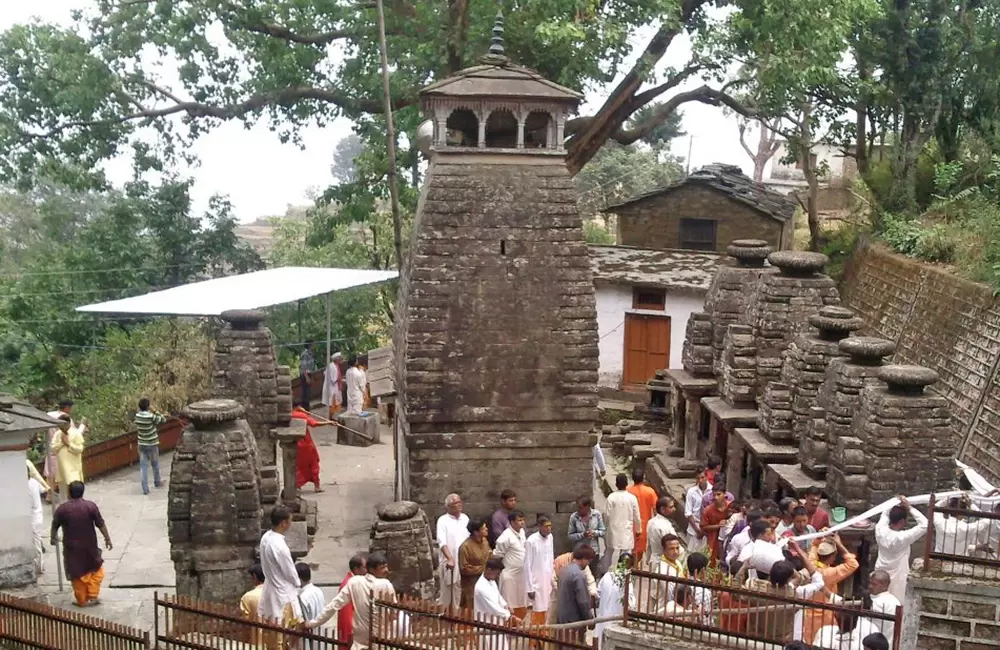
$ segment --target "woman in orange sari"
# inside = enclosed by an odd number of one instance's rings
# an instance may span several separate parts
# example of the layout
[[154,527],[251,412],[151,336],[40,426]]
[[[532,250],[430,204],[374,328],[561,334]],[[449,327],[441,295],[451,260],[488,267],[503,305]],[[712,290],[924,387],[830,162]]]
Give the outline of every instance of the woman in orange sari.
[[309,412],[297,406],[292,413],[292,418],[304,420],[307,424],[305,436],[298,441],[297,446],[296,471],[296,486],[299,490],[307,483],[314,483],[316,493],[324,491],[320,482],[320,466],[318,450],[311,435],[311,427],[317,426],[319,422],[313,418]]
[[708,548],[710,553],[710,563],[715,566],[721,557],[721,551],[719,543],[719,533],[721,528],[727,520],[730,514],[730,505],[727,499],[725,486],[721,480],[713,485],[713,502],[707,507],[703,509],[700,525],[701,529],[705,534]]

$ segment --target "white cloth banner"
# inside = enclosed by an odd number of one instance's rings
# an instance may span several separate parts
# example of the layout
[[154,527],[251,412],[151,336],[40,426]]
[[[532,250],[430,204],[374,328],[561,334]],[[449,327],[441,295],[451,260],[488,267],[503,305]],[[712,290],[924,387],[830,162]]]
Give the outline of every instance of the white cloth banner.
[[[781,538],[778,543],[782,546],[787,545],[787,540],[804,541],[825,537],[849,528],[858,523],[880,515],[900,503],[898,496],[886,501],[856,516],[823,531],[787,538]],[[956,459],[956,464],[962,470],[978,494],[973,499],[978,506],[1000,504],[1000,496],[981,496],[995,493],[995,489],[986,479],[973,469]],[[931,495],[925,494],[907,498],[911,505],[925,505],[929,503]],[[959,490],[954,490],[933,495],[938,499],[948,499],[959,496],[965,496],[966,492]]]

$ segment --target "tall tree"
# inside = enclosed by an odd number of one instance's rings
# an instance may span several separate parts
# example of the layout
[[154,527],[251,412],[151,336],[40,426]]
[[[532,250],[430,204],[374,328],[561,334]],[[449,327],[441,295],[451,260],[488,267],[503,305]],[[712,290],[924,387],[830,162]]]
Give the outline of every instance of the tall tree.
[[[301,124],[327,123],[338,115],[364,121],[382,112],[374,4],[365,0],[127,0],[95,0],[68,29],[42,23],[15,26],[0,37],[0,174],[29,183],[38,172],[71,171],[75,181],[103,182],[99,161],[135,149],[144,163],[189,152],[189,141],[224,121],[266,122],[285,140],[296,141]],[[628,145],[646,137],[687,102],[744,109],[721,88],[708,84],[678,93],[678,85],[700,75],[710,80],[718,69],[711,59],[693,58],[679,70],[655,71],[675,38],[685,31],[700,33],[711,27],[706,12],[724,0],[659,0],[590,2],[526,0],[510,11],[518,17],[506,23],[507,50],[514,60],[570,87],[585,88],[625,73],[597,113],[568,121],[568,166],[575,173],[610,139]],[[414,109],[419,87],[475,63],[485,51],[496,4],[491,0],[439,3],[394,0],[387,5],[388,58],[392,74],[392,106],[400,112]],[[659,26],[632,67],[621,71],[637,29],[652,24]],[[802,23],[802,41],[828,27],[821,23]],[[628,124],[637,111],[658,101],[641,122]],[[160,73],[162,63],[177,63],[177,75]],[[143,142],[149,127],[168,137]],[[402,117],[412,141],[417,119]],[[733,11],[742,15],[748,9],[738,2]],[[798,6],[793,0],[774,0],[781,5]]]
[[[768,162],[775,156],[781,145],[777,130],[780,126],[781,117],[768,120],[750,120],[742,117],[738,123],[740,144],[744,150],[754,163],[753,177],[756,182],[762,183],[765,168]],[[747,142],[747,133],[754,122],[759,130],[756,146],[753,150]]]

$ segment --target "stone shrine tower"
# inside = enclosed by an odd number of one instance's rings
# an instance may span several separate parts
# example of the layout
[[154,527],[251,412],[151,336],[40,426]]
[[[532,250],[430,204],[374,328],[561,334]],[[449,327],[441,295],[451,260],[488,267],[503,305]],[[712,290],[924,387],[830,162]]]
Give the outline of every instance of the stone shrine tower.
[[564,164],[564,125],[582,96],[509,61],[504,53],[502,16],[498,15],[489,52],[481,63],[428,86],[421,92],[422,110],[432,123],[428,170],[413,229],[409,258],[401,282],[395,342],[397,385],[401,407],[397,427],[399,494],[425,508],[432,520],[444,511],[444,499],[451,491],[461,494],[469,516],[486,516],[495,509],[501,489],[513,488],[531,523],[538,512],[554,516],[557,530],[564,530],[576,498],[591,491],[591,431],[597,416],[598,341],[594,292],[589,261],[571,178]]

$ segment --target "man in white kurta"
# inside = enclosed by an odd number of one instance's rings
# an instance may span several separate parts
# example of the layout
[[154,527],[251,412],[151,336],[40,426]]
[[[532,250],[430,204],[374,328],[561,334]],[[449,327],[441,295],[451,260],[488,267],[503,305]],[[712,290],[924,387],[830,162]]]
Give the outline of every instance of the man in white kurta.
[[[996,520],[981,518],[970,520],[954,515],[947,516],[935,510],[933,517],[933,523],[935,528],[934,545],[934,552],[955,555],[974,555],[980,539],[988,536],[992,525]],[[971,504],[957,499],[945,499],[937,500],[936,507],[949,508],[971,509]]]
[[504,566],[499,578],[499,587],[504,599],[517,617],[523,619],[526,615],[529,602],[527,596],[524,571],[524,564],[526,552],[526,538],[524,530],[525,520],[522,512],[515,510],[509,514],[510,525],[497,540],[493,553],[493,558],[502,559]]
[[463,504],[460,495],[450,493],[445,500],[446,513],[438,518],[436,525],[436,541],[440,552],[439,563],[441,574],[441,592],[439,601],[441,605],[459,607],[461,599],[461,577],[458,559],[459,549],[469,536],[468,528],[469,518],[462,512]]
[[[876,526],[875,535],[878,551],[878,556],[874,570],[883,570],[888,573],[890,580],[889,591],[902,603],[905,599],[905,590],[909,572],[910,546],[927,533],[928,521],[924,515],[910,505],[905,496],[899,496],[900,504],[882,513]],[[912,515],[917,523],[913,528],[905,529],[907,515]]]
[[551,519],[541,515],[538,519],[538,531],[529,536],[526,542],[526,549],[524,565],[525,584],[529,601],[532,609],[531,619],[532,625],[543,625],[550,602],[554,558]]
[[[489,620],[490,619],[516,624],[520,622],[518,618],[512,614],[509,606],[503,596],[496,580],[502,571],[502,562],[495,558],[488,561],[483,574],[476,583],[474,590],[473,613],[476,618]],[[482,632],[480,637],[479,646],[481,650],[507,650],[508,644],[506,636],[501,637],[495,633]]]
[[671,497],[665,496],[659,498],[656,505],[656,513],[649,521],[647,525],[647,546],[643,555],[643,566],[648,570],[654,570],[662,553],[662,540],[665,535],[677,535],[676,531],[670,518],[676,510],[676,504]]
[[349,361],[349,367],[345,374],[347,401],[346,409],[348,413],[355,414],[360,414],[363,410],[365,393],[367,386],[367,379],[366,374],[362,369],[358,367],[356,357],[352,356]]
[[[370,647],[369,628],[382,629],[383,621],[371,621],[373,600],[396,603],[396,593],[392,584],[388,579],[388,559],[383,552],[375,552],[369,556],[367,562],[368,572],[363,575],[355,575],[340,589],[334,599],[327,604],[316,619],[305,622],[305,627],[312,629],[323,625],[347,605],[353,605],[353,639],[352,650],[365,650]],[[400,620],[393,627],[394,632],[400,632],[404,621]]]
[[[869,591],[871,598],[871,611],[895,616],[899,607],[901,607],[901,601],[889,591],[891,580],[887,572],[883,570],[877,570],[872,572],[869,578]],[[894,621],[873,619],[873,623],[885,637],[891,641],[894,635]]]
[[620,473],[616,478],[616,484],[617,490],[607,497],[606,504],[606,515],[608,543],[604,566],[609,568],[616,566],[621,553],[633,550],[636,539],[641,533],[641,516],[637,498],[627,491],[628,485],[628,477]]
[[322,403],[329,408],[331,417],[338,411],[341,404],[342,398],[340,385],[341,375],[340,368],[338,364],[342,357],[341,353],[337,352],[331,356],[330,361],[326,369],[325,374],[322,397]]
[[696,484],[689,488],[686,494],[684,515],[688,523],[687,532],[688,538],[687,549],[691,554],[705,549],[707,545],[707,538],[700,528],[701,517],[705,496],[712,491],[712,485],[708,482],[704,469],[700,469],[696,477]]
[[36,571],[39,575],[43,573],[44,547],[44,538],[45,532],[42,496],[47,491],[47,487],[33,476],[28,477],[28,488],[31,507],[31,521],[35,554]]
[[298,598],[300,583],[297,571],[285,538],[285,532],[290,528],[292,521],[291,512],[283,506],[276,506],[271,513],[272,529],[264,533],[259,544],[260,563],[265,579],[258,608],[258,615],[266,619],[280,621],[281,625],[290,626],[300,623],[302,616]]
[[[597,586],[598,602],[597,619],[622,616],[624,612],[624,588],[625,580],[631,579],[629,571],[632,567],[632,556],[625,556],[626,560],[621,567],[611,567],[607,573],[603,576]],[[594,638],[597,642],[600,649],[603,641],[603,629],[612,622],[602,622],[595,625],[594,632]],[[629,608],[634,611],[636,607],[636,590],[633,584],[629,590]]]

